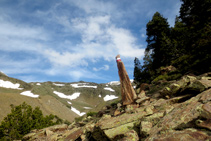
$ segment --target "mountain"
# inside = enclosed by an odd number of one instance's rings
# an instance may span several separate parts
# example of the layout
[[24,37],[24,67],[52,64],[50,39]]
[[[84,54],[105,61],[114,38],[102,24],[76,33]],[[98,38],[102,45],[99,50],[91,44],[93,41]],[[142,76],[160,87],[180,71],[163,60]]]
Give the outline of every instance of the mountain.
[[121,99],[120,93],[120,86],[119,88],[120,83],[118,81],[108,82],[110,83],[100,84],[80,81],[80,82],[69,83],[57,82],[35,82],[27,83],[21,80],[16,79],[12,78],[1,72],[0,73],[0,121],[2,121],[5,116],[11,111],[10,104],[19,105],[25,101],[25,102],[33,107],[33,108],[37,106],[42,110],[44,115],[54,114],[63,119],[71,122],[77,117],[81,116],[90,111],[97,111],[106,105],[115,101],[117,101]]
[[96,141],[117,141],[115,140],[127,141],[177,141],[181,140],[186,141],[206,141],[211,140],[211,72],[198,76],[194,76],[186,75],[177,80],[171,81],[160,81],[155,84],[142,84],[140,88],[137,89],[138,97],[133,104],[124,106],[120,103],[122,102],[109,104],[96,114],[88,114],[81,118],[76,120],[69,125],[65,124],[52,126],[39,130],[34,130],[30,133],[24,136],[23,140],[37,141],[38,140],[78,140],[89,141],[87,140]]

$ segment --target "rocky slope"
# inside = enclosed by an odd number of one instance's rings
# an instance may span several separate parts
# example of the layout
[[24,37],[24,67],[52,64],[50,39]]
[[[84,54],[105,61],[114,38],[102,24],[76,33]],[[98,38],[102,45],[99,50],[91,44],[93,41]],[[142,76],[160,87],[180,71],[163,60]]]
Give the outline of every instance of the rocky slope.
[[135,103],[131,105],[123,106],[119,103],[104,107],[97,115],[87,116],[80,120],[77,120],[68,126],[66,124],[54,126],[39,130],[35,130],[24,136],[23,140],[50,140],[54,141],[59,140],[84,140],[82,141],[95,140],[103,141],[108,140],[119,140],[123,141],[130,140],[136,141],[141,140],[149,140],[164,141],[173,140],[196,141],[211,140],[211,73],[207,73],[200,76],[183,76],[180,80],[168,82],[160,81],[159,84],[154,84],[150,85],[144,84],[137,90],[138,94],[138,98]]
[[61,83],[63,82],[45,82],[41,83],[37,82],[27,83],[23,81],[10,77],[1,72],[0,73],[0,123],[6,115],[10,113],[11,109],[10,106],[11,104],[15,105],[19,105],[25,101],[25,102],[33,107],[33,108],[37,106],[42,110],[44,115],[52,114],[56,115],[62,119],[72,122],[74,118],[79,117],[86,113],[90,111],[97,111],[107,104],[119,99],[120,99],[119,86],[119,82],[113,82],[105,84],[99,84],[87,82]]

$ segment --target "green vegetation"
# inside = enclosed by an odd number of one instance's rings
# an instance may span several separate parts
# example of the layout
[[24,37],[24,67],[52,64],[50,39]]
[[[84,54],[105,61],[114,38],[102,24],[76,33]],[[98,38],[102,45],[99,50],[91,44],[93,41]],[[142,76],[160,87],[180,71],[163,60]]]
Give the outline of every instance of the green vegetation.
[[87,115],[87,117],[92,116],[90,117],[95,116],[99,113],[97,112],[88,112]]
[[23,136],[24,135],[28,133],[32,130],[35,129],[39,129],[57,124],[59,124],[63,122],[63,120],[58,117],[51,114],[46,116],[43,116],[42,112],[39,107],[36,107],[34,110],[29,104],[28,106],[25,102],[18,106],[11,105],[11,113],[7,115],[1,123],[0,128],[0,140],[14,140],[21,139]]
[[[152,18],[148,23],[146,27],[147,36],[146,40],[148,44],[145,51],[145,56],[143,60],[143,65],[141,65],[137,57],[134,61],[135,66],[134,71],[134,79],[137,84],[144,83],[151,83],[152,81],[165,80],[169,80],[176,79],[183,75],[187,73],[192,73],[197,75],[203,73],[211,71],[210,61],[211,57],[209,49],[211,44],[211,16],[211,0],[180,0],[183,2],[180,9],[180,15],[176,17],[175,23],[174,27],[170,27],[166,19],[157,11]],[[162,67],[170,66],[171,65],[176,67],[177,71],[172,74],[161,74],[159,70]]]

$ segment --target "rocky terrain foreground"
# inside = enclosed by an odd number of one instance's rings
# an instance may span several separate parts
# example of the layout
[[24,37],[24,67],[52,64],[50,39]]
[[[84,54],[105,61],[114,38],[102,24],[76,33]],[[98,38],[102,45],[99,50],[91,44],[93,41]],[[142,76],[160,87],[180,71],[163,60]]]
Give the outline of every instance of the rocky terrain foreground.
[[[103,141],[110,140],[133,141],[143,140],[170,141],[175,141],[179,140],[188,141],[206,141],[211,140],[211,73],[207,73],[200,76],[191,76],[187,75],[182,77],[180,80],[167,82],[168,81],[161,81],[151,85],[143,84],[137,89],[138,95],[138,99],[136,99],[135,103],[127,106],[122,106],[121,102],[104,107],[100,112],[91,116],[87,116],[80,120],[77,120],[69,125],[64,124],[54,126],[39,130],[34,130],[30,133],[24,136],[23,140],[49,140],[53,141],[60,140],[83,140],[81,141],[96,140]],[[152,92],[154,88],[158,91]]]

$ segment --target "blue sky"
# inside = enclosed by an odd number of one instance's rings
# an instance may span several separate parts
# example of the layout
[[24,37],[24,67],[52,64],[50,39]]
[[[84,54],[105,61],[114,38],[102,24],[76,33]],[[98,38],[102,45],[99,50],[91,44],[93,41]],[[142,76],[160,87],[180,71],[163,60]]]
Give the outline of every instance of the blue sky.
[[115,57],[117,54],[121,54],[121,58],[125,65],[130,79],[133,79],[134,60],[135,56],[142,60],[146,46],[146,25],[152,18],[153,14],[157,11],[161,13],[164,17],[168,19],[170,26],[174,26],[175,15],[179,15],[179,9],[181,5],[180,0],[91,0],[51,0],[47,1],[43,0],[0,0],[0,70],[9,76],[17,78],[27,82],[37,82],[52,81],[69,82],[84,81],[102,83],[119,80]]

